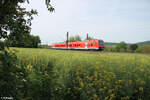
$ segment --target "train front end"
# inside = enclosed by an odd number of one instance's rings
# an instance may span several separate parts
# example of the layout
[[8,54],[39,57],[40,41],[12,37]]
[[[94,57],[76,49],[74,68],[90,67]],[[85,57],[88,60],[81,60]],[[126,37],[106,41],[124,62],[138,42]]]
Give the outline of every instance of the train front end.
[[98,40],[99,46],[99,50],[104,50],[105,47],[104,42],[103,40]]

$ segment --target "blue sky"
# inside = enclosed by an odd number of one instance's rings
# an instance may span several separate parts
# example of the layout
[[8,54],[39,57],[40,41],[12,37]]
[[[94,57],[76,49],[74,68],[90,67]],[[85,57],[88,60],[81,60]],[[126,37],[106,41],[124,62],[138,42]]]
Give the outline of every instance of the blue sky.
[[85,39],[87,33],[92,37],[99,39],[103,39],[104,41],[115,42],[126,41],[124,42],[133,43],[143,41],[150,40],[150,0],[52,0],[52,3],[55,9],[55,12],[51,13],[48,12],[45,5],[44,0],[30,0],[30,4],[26,4],[22,5],[28,9],[32,9],[31,8],[35,9],[39,12],[38,16],[35,16],[33,21],[31,34],[38,35],[42,38],[41,39],[43,44],[48,44],[65,41],[66,37],[66,32],[69,31],[70,35],[70,36],[79,35],[84,39]]

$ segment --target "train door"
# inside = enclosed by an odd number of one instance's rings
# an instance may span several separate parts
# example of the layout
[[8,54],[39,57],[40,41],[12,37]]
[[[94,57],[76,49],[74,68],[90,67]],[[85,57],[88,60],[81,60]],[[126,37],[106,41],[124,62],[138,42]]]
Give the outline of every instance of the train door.
[[87,49],[87,42],[85,42],[85,49]]

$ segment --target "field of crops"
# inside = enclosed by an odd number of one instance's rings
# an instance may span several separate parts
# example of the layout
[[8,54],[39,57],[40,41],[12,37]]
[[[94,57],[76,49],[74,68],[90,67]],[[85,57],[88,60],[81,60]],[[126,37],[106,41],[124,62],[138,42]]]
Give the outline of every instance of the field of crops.
[[28,71],[29,75],[28,79],[30,79],[30,83],[34,84],[34,89],[33,87],[32,92],[28,93],[28,98],[36,98],[37,96],[33,97],[33,95],[41,92],[45,94],[38,94],[44,97],[48,96],[55,100],[85,100],[150,100],[150,56],[137,55],[133,54],[101,54],[81,52],[69,51],[58,50],[40,49],[26,49],[18,48],[20,49],[15,48],[17,51],[17,55],[20,61],[20,64]]

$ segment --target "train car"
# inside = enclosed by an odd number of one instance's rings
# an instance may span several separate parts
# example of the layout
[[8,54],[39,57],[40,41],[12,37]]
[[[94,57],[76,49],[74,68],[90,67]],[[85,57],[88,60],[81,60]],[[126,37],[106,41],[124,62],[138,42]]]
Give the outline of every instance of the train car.
[[103,50],[105,47],[103,40],[88,40],[86,41],[71,42],[68,42],[68,48],[67,47],[67,43],[56,43],[51,45],[51,48],[59,49],[85,49],[89,50],[90,49],[99,50]]

